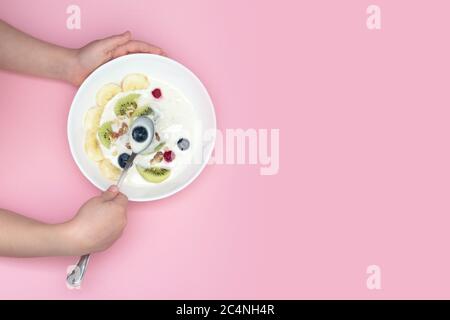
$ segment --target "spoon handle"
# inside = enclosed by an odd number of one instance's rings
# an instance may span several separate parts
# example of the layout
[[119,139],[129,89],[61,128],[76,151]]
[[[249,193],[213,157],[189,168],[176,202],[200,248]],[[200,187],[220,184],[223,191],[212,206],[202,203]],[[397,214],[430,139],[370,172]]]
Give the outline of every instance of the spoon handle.
[[137,154],[133,152],[132,153],[128,159],[126,164],[116,184],[117,188],[120,189],[120,187],[129,169],[132,165]]
[[70,274],[67,276],[66,280],[68,284],[69,285],[73,287],[80,287],[85,273],[87,268],[88,263],[90,258],[90,254],[86,254],[86,255],[81,256],[77,264]]

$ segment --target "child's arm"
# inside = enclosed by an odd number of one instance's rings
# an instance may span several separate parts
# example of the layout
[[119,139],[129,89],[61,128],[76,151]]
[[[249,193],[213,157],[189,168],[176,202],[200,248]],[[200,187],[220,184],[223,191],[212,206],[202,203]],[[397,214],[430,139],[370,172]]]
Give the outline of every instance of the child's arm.
[[0,209],[0,256],[27,257],[45,256],[80,255],[105,250],[119,238],[126,224],[126,212],[127,198],[113,186],[100,196],[92,198],[83,205],[73,219],[61,224],[47,224],[24,217],[6,210]]
[[62,47],[45,42],[32,37],[16,29],[4,22],[0,20],[0,69],[2,69],[29,74],[41,77],[46,77],[66,81],[75,85],[80,85],[85,78],[95,69],[102,64],[114,58],[130,53],[143,52],[163,55],[165,53],[159,48],[141,41],[131,40],[131,32],[126,32],[120,35],[113,36],[103,39],[94,41],[79,49],[71,49]]

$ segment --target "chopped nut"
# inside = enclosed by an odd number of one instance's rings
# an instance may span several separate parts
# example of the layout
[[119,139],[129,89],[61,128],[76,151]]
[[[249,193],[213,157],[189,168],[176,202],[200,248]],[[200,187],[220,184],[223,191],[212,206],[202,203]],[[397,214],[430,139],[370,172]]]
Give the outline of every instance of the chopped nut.
[[119,134],[113,131],[110,132],[110,137],[114,139],[117,139],[119,136]]
[[110,135],[113,139],[117,139],[119,137],[127,133],[128,129],[128,125],[126,123],[122,123],[121,127],[119,128],[118,132],[111,131],[110,134]]
[[125,145],[127,149],[131,149],[131,146],[129,142],[128,141]]
[[154,155],[153,159],[150,160],[150,164],[154,164],[162,162],[162,161],[164,158],[164,156],[162,152],[160,151],[158,152]]
[[126,113],[127,117],[131,117],[134,112],[134,109],[132,108],[128,108],[126,111]]
[[128,125],[124,122],[123,121],[121,128],[120,128],[118,133],[119,135],[120,136],[128,132]]
[[159,132],[155,132],[155,137],[158,142],[160,141],[160,137],[158,133]]

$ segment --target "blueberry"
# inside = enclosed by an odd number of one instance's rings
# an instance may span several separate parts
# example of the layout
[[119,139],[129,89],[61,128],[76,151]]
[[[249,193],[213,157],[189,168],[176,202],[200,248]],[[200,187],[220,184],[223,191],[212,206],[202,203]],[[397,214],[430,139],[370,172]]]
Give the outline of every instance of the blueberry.
[[118,163],[121,168],[125,168],[125,167],[130,156],[130,155],[126,153],[122,153],[118,158]]
[[147,140],[148,136],[148,132],[145,127],[139,126],[135,128],[134,128],[132,132],[132,136],[135,141],[139,142],[143,142]]
[[182,138],[178,140],[177,145],[179,148],[179,149],[183,151],[188,149],[190,147],[190,143],[188,139]]

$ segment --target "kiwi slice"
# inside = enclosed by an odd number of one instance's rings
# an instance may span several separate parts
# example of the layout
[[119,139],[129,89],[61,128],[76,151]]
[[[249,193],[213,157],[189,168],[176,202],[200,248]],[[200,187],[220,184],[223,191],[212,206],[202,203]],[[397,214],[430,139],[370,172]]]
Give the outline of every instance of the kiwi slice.
[[112,123],[112,122],[113,121],[109,121],[102,124],[98,129],[98,136],[100,141],[103,145],[104,146],[109,149],[111,144]]
[[135,111],[137,107],[137,103],[136,101],[140,96],[141,95],[136,93],[132,93],[117,100],[116,105],[115,103],[114,111],[117,116],[123,116],[129,114],[130,111],[134,112],[134,109]]
[[170,175],[171,172],[170,169],[158,167],[155,167],[145,168],[137,165],[136,167],[139,173],[146,181],[154,183],[160,183],[167,179]]
[[149,106],[142,106],[137,108],[132,115],[132,118],[136,118],[142,116],[147,116],[152,114],[153,112],[152,108]]
[[163,142],[159,143],[154,149],[154,152],[156,152],[162,149],[162,148],[165,144],[165,142]]

